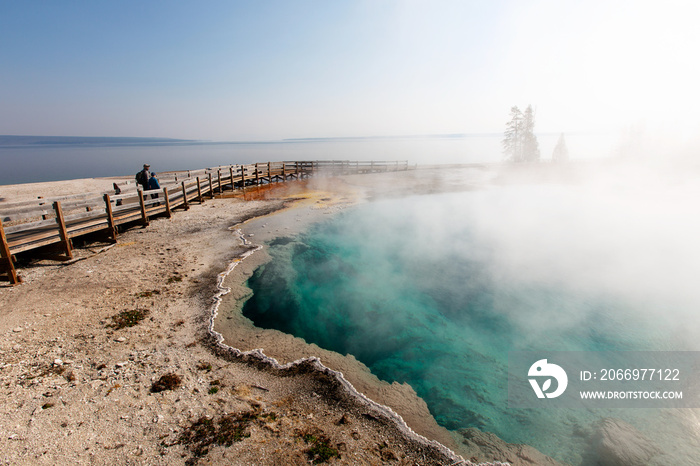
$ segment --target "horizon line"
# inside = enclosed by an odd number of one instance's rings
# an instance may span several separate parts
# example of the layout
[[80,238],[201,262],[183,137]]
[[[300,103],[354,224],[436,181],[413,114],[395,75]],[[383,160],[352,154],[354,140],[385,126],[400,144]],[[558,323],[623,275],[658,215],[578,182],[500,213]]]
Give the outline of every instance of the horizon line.
[[[490,137],[501,136],[503,132],[492,132],[456,133],[421,134],[407,135],[348,136],[305,137],[258,140],[223,140],[201,139],[189,139],[166,137],[124,136],[69,136],[47,135],[0,135],[0,147],[4,143],[19,142],[24,139],[24,145],[29,145],[82,143],[119,142],[125,143],[132,142],[137,143],[141,142],[185,144],[272,144],[302,142],[347,141],[353,141],[391,139],[458,139],[480,137]],[[578,134],[582,132],[550,132],[535,133],[536,135],[547,136],[563,134]]]

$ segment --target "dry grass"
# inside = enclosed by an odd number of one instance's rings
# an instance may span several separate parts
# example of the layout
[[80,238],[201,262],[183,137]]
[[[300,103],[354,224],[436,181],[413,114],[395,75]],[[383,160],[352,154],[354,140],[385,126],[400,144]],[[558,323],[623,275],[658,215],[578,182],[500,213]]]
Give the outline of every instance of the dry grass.
[[146,309],[134,309],[136,310],[124,311],[112,317],[113,324],[107,326],[117,330],[122,329],[122,328],[135,326],[149,314],[150,310]]
[[181,383],[181,378],[176,374],[171,373],[161,376],[157,381],[153,383],[150,390],[152,393],[156,393],[167,390],[173,390],[179,387]]

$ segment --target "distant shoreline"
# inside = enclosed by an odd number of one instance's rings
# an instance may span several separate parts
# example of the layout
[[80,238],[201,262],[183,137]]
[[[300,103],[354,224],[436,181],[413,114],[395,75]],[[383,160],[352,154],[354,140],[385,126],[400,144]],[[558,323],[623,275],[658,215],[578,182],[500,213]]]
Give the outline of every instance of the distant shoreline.
[[12,147],[28,145],[28,146],[47,145],[93,144],[134,144],[177,143],[200,142],[195,140],[163,138],[139,137],[106,137],[58,136],[39,136],[17,135],[0,135],[0,147],[8,146]]

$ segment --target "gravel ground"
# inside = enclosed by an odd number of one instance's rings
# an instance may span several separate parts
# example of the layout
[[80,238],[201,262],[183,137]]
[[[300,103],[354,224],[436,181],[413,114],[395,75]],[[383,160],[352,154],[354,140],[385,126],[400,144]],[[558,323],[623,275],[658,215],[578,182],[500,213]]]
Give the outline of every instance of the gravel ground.
[[[395,412],[358,394],[342,376],[313,359],[279,369],[256,353],[244,354],[218,344],[209,327],[221,273],[252,250],[231,227],[253,217],[268,214],[291,204],[289,192],[271,195],[269,190],[260,200],[215,199],[174,214],[171,219],[154,219],[147,228],[136,227],[121,234],[116,245],[97,242],[78,244],[71,262],[21,258],[23,283],[15,287],[0,284],[0,463],[6,464],[245,464],[265,465],[318,463],[339,464],[470,464],[441,444],[417,435],[422,426],[409,423],[411,430]],[[509,461],[515,464],[555,464],[531,448],[472,435],[470,439],[441,435],[444,443],[474,461]],[[0,189],[0,196],[11,202],[37,194],[37,185],[19,185]],[[400,385],[395,392],[405,399],[403,409],[428,412],[422,401],[414,393],[415,402]],[[45,198],[71,190],[65,185],[85,181],[42,183]],[[307,194],[319,188],[303,185]]]

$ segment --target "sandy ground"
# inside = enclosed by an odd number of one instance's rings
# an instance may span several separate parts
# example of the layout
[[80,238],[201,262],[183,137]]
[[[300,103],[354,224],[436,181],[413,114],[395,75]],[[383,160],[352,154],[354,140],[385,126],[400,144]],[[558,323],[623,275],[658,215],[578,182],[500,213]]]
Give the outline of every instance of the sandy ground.
[[[220,315],[214,322],[229,344],[244,351],[260,348],[283,364],[301,357],[319,356],[281,367],[258,351],[245,353],[220,344],[210,328],[219,300],[212,298],[231,288],[222,298],[230,308],[244,290],[241,282],[266,256],[263,249],[250,254],[264,238],[261,226],[265,224],[270,235],[302,217],[314,218],[370,197],[400,195],[409,185],[419,192],[464,189],[464,178],[420,170],[393,174],[354,176],[303,183],[290,182],[282,189],[252,190],[242,197],[209,200],[186,211],[177,211],[171,219],[154,219],[148,228],[136,227],[121,234],[116,245],[96,242],[79,245],[71,262],[31,259],[19,269],[25,283],[12,287],[0,284],[0,460],[5,464],[305,464],[326,461],[330,464],[468,464],[472,462],[501,461],[517,464],[556,464],[529,446],[506,444],[493,435],[472,431],[456,435],[438,426],[410,386],[380,382],[356,359],[328,352],[287,335],[256,329],[240,315]],[[79,190],[110,189],[112,180],[79,180],[0,187],[0,197],[7,201],[56,196]],[[144,318],[131,327],[117,328],[116,316],[124,312]],[[474,187],[483,178],[474,174]]]
[[113,183],[132,179],[133,177],[112,177],[108,178],[95,178],[81,179],[58,182],[45,182],[0,186],[0,205],[4,202],[13,202],[29,200],[39,197],[47,198],[64,196],[83,193],[102,193],[111,191],[113,195]]

